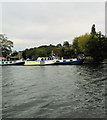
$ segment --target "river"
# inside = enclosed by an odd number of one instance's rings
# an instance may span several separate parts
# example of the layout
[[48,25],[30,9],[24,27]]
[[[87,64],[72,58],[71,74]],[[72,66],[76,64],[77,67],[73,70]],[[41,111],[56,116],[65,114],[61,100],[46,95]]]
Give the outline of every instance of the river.
[[107,64],[102,64],[98,65],[81,65],[49,66],[3,66],[2,69],[2,114],[3,118],[104,118],[105,116],[105,85],[107,78]]

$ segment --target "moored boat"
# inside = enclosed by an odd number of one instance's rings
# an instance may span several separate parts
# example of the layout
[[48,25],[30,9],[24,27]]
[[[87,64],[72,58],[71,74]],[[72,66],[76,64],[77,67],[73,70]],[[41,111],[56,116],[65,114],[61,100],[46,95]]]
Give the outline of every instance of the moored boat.
[[44,61],[40,61],[37,60],[33,61],[25,61],[25,64],[23,65],[30,66],[37,66],[50,65],[54,64],[55,62],[50,60],[46,61],[42,60]]
[[17,60],[11,61],[13,60],[8,60],[5,58],[1,57],[0,60],[0,64],[1,66],[12,65],[24,65],[25,61],[21,60]]
[[26,60],[24,65],[27,66],[41,66],[48,65],[52,65],[56,62],[55,59],[48,59],[48,57],[40,57],[36,60],[32,60],[28,59]]
[[83,64],[84,60],[84,58],[80,58],[66,59],[61,59],[61,60],[56,58],[55,56],[54,56],[50,58],[46,57],[40,57],[36,60],[32,60],[32,61],[29,59],[26,60],[24,65],[29,66],[38,66],[51,65],[79,65]]
[[64,60],[58,60],[53,64],[56,65],[79,65],[83,64],[84,60],[85,59],[68,59]]
[[85,58],[84,54],[78,54],[76,58],[66,59],[61,58],[63,59],[62,60],[58,60],[53,64],[56,65],[82,65],[85,59]]

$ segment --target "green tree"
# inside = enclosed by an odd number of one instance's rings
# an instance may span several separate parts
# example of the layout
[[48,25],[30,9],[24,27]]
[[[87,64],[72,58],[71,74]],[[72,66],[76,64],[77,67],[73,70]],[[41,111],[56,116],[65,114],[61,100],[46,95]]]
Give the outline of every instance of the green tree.
[[87,49],[89,54],[94,58],[94,62],[99,62],[107,58],[107,51],[106,53],[107,49],[107,38],[101,35],[103,37],[95,36],[93,37],[95,38],[90,39],[89,43],[88,41],[88,45]]
[[73,41],[73,46],[72,44],[74,51],[76,49],[78,54],[82,52],[83,53],[87,54],[87,44],[90,39],[92,36],[91,34],[85,33],[87,34],[77,37],[75,37]]
[[59,43],[60,44],[58,44],[55,46],[59,48],[63,46]]
[[6,38],[4,34],[0,34],[0,48],[2,52],[2,55],[3,57],[7,57],[12,51],[13,43],[10,39],[9,41],[7,37]]
[[94,58],[94,62],[98,62],[102,60],[101,50],[102,52],[101,42],[97,36],[95,34],[94,37],[93,37],[88,41],[87,46],[87,54]]
[[92,35],[87,33],[86,34],[79,37],[78,42],[78,47],[79,51],[83,52],[83,53],[87,54],[87,44],[90,39]]
[[72,47],[75,52],[75,48],[77,51],[77,53],[81,53],[80,52],[78,45],[78,41],[80,37],[75,37],[73,41]]
[[102,58],[107,59],[107,37],[104,37],[102,40],[103,45],[102,49],[103,49],[102,53],[104,57]]
[[69,45],[70,45],[68,41],[65,41],[63,44],[64,47],[69,47]]
[[11,56],[13,57],[18,55],[18,52],[16,50],[12,52]]
[[62,56],[61,52],[61,48],[54,48],[53,51],[54,52],[56,56],[61,57]]

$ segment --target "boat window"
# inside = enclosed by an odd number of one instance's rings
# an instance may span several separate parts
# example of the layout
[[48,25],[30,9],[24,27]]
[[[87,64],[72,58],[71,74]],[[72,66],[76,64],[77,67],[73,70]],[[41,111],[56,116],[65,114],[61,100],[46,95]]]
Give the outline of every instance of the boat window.
[[72,61],[71,59],[70,61]]
[[63,60],[63,62],[66,62],[66,60]]
[[55,61],[58,62],[60,61]]

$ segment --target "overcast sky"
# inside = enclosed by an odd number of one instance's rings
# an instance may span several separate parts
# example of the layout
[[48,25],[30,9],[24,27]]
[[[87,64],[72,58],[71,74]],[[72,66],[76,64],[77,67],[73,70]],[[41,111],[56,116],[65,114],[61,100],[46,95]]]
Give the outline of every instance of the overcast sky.
[[86,33],[90,33],[92,24],[96,24],[96,31],[102,31],[103,34],[105,34],[105,3],[103,2],[75,2],[37,2],[34,3],[32,2],[27,3],[23,2],[15,3],[9,2],[11,3],[2,3],[2,32],[6,34],[6,36],[14,42],[14,49],[19,50],[23,50],[27,48],[43,45],[55,44],[53,45],[55,45],[59,43],[64,44],[62,43],[66,40],[72,43],[73,38],[82,35]]

